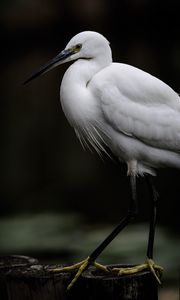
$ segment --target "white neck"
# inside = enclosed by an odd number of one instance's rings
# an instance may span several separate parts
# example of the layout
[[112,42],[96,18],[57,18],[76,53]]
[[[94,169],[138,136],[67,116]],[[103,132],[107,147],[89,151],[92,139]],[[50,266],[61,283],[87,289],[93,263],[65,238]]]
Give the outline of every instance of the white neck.
[[94,99],[88,86],[89,83],[95,74],[112,63],[111,50],[109,52],[105,52],[104,55],[100,55],[95,58],[89,59],[79,59],[70,66],[64,75],[61,85],[60,94],[61,102],[63,110],[68,120],[72,126],[80,126],[80,123],[85,120],[87,115],[89,116],[91,108],[95,103],[95,99]]

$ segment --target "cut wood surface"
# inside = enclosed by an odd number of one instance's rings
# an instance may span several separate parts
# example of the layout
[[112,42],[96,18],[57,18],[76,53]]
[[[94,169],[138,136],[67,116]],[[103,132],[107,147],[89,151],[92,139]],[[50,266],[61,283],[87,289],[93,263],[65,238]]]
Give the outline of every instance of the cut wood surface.
[[119,276],[109,273],[110,274],[105,274],[91,266],[86,272],[85,271],[75,284],[70,291],[67,291],[67,287],[75,273],[71,272],[55,273],[51,272],[52,268],[57,267],[57,265],[41,265],[37,259],[23,256],[4,256],[0,258],[0,300],[70,300],[74,299],[83,300],[145,300],[158,300],[158,285],[152,274],[149,272],[144,272],[134,275]]

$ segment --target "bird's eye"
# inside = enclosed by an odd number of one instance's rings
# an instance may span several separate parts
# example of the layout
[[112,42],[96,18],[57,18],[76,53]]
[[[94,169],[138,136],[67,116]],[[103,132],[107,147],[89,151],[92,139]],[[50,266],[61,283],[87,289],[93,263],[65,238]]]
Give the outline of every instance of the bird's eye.
[[82,48],[82,44],[77,44],[76,47],[77,52],[78,51]]

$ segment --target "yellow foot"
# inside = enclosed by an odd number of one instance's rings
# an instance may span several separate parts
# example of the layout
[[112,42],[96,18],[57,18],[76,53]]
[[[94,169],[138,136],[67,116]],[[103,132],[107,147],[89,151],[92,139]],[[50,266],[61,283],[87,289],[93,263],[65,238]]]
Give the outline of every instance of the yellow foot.
[[91,265],[92,265],[101,270],[107,272],[109,272],[108,268],[96,262],[91,262],[90,257],[87,257],[87,258],[80,262],[73,265],[60,268],[51,269],[50,271],[53,272],[64,272],[69,271],[78,270],[76,274],[70,283],[67,288],[67,290],[70,290],[79,277],[83,272],[86,269]]
[[163,271],[163,268],[160,266],[155,264],[153,260],[148,258],[147,259],[144,264],[138,265],[133,267],[121,268],[114,268],[113,267],[112,272],[116,272],[118,275],[133,274],[137,273],[144,270],[150,270],[158,282],[160,284],[161,284],[160,277]]

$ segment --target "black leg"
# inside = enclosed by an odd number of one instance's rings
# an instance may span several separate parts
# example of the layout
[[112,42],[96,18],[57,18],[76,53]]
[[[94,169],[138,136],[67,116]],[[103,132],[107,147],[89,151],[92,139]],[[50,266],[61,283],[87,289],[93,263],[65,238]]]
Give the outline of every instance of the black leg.
[[[73,266],[69,268],[67,266],[66,270],[72,268],[78,268],[79,269],[75,276],[67,288],[69,290],[73,285],[84,270],[88,268],[89,265],[94,263],[94,265],[100,265],[95,262],[96,259],[111,242],[126,226],[129,223],[134,219],[137,213],[137,207],[136,184],[136,177],[130,173],[130,178],[131,194],[128,212],[126,216],[122,219],[118,226],[114,229],[100,245],[92,252],[90,256],[79,264]],[[124,270],[123,268],[113,268],[113,272],[118,272],[118,274],[131,274],[142,271],[144,269],[150,269],[153,274],[160,284],[159,274],[160,270],[162,273],[162,269],[160,266],[156,266],[152,260],[153,256],[154,235],[155,231],[156,215],[157,193],[153,184],[151,178],[147,177],[148,185],[150,189],[151,197],[153,199],[152,208],[149,235],[147,253],[148,258],[147,263]],[[108,268],[101,266],[101,270],[102,269],[106,271],[109,271]],[[66,268],[62,268],[63,271]]]
[[155,234],[156,220],[157,210],[158,194],[154,185],[152,176],[149,175],[146,177],[150,193],[150,202],[151,200],[150,207],[151,210],[150,215],[150,222],[149,233],[147,251],[147,257],[151,259],[153,259],[153,255],[154,241]]
[[130,199],[129,208],[127,215],[123,218],[119,224],[107,237],[91,254],[89,257],[89,264],[95,261],[96,259],[102,252],[111,242],[119,233],[121,231],[125,228],[127,224],[131,222],[133,220],[137,213],[137,205],[136,186],[136,177],[135,175],[131,175],[130,177],[131,195]]

